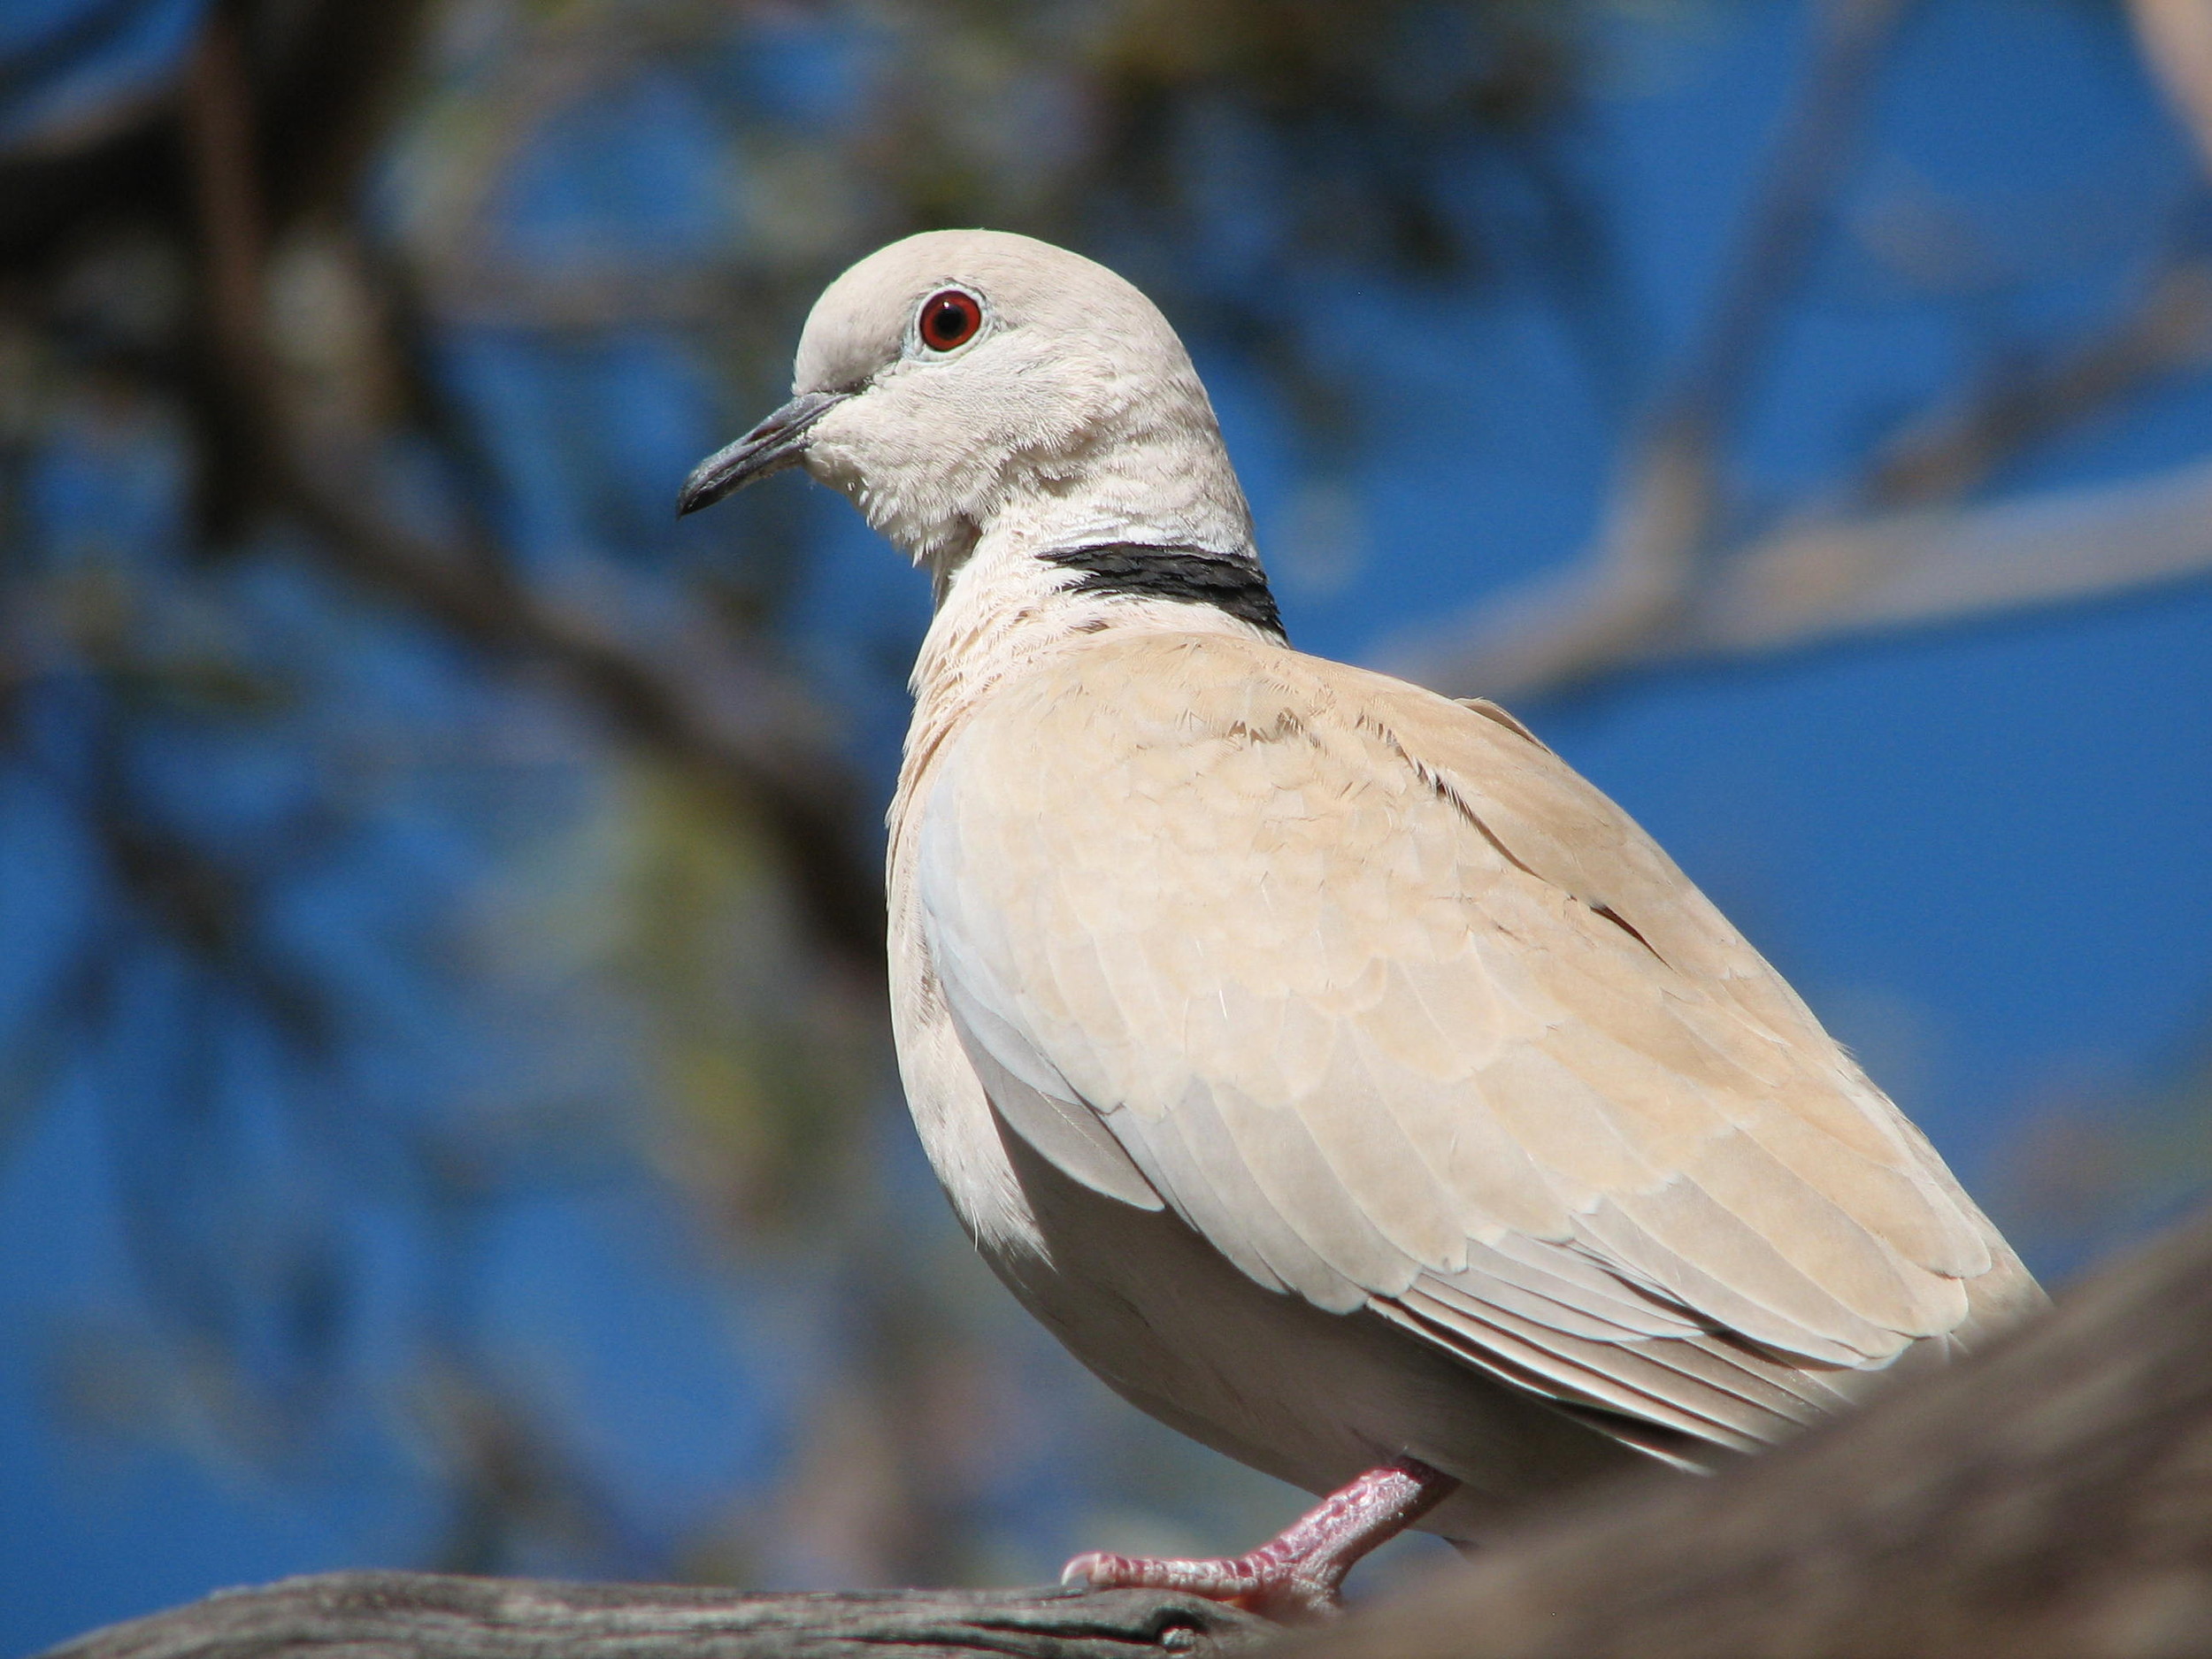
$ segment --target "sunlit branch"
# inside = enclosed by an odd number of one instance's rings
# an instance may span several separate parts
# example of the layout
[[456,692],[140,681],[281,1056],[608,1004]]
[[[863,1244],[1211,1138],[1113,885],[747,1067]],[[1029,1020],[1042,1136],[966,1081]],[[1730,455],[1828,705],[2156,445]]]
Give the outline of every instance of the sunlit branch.
[[1646,642],[1632,662],[1767,652],[1844,634],[1955,622],[2036,606],[2115,596],[2162,583],[2212,574],[2212,461],[2200,461],[2164,472],[2102,487],[2057,492],[1970,508],[1943,507],[1799,524],[1728,557],[1687,601],[1667,632]]
[[887,1659],[1139,1659],[1167,1653],[1183,1659],[1223,1659],[1257,1649],[1273,1628],[1256,1616],[1172,1592],[1116,1591],[1078,1595],[1057,1589],[1010,1591],[905,1590],[767,1594],[689,1586],[587,1585],[399,1572],[352,1572],[296,1578],[251,1591],[237,1591],[91,1634],[49,1654],[44,1659],[286,1659],[334,1648],[418,1659],[780,1659],[797,1655],[867,1655]]

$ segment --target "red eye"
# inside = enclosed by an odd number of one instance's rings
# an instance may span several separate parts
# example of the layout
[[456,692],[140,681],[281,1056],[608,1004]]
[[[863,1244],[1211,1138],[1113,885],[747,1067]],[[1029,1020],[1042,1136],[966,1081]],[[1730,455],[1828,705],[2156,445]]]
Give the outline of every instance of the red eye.
[[964,344],[976,334],[982,319],[979,303],[972,295],[957,289],[947,289],[925,301],[918,317],[918,330],[923,344],[937,351],[949,351]]

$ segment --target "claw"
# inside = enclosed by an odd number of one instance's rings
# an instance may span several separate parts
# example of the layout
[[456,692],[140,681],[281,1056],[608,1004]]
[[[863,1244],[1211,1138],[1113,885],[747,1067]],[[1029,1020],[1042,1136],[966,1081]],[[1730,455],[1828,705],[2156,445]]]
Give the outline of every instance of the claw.
[[1457,1481],[1411,1458],[1402,1458],[1360,1476],[1265,1545],[1243,1556],[1200,1559],[1130,1557],[1092,1550],[1073,1557],[1063,1571],[1062,1585],[1076,1589],[1142,1588],[1180,1591],[1230,1603],[1285,1623],[1317,1623],[1342,1610],[1341,1586],[1351,1568],[1367,1554],[1431,1510],[1456,1487]]

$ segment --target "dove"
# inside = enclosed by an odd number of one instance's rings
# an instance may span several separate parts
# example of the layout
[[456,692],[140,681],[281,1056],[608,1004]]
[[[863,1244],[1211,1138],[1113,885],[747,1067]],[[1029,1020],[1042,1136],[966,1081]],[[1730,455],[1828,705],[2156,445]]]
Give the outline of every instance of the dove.
[[1326,1616],[1357,1559],[1408,1525],[1472,1547],[1535,1502],[1640,1466],[1707,1471],[1839,1413],[1884,1378],[1946,1361],[2042,1303],[2040,1289],[1924,1138],[1649,836],[1510,714],[1290,648],[1210,400],[1177,334],[1140,290],[1088,258],[1009,233],[940,230],[864,257],[823,292],[798,340],[792,400],[694,472],[679,501],[686,513],[791,466],[839,490],[931,580],[936,606],[912,674],[913,717],[889,818],[888,946],[893,1031],[911,1117],[960,1222],[1003,1284],[1087,1366],[1130,1402],[1212,1448],[1325,1499],[1286,1532],[1244,1556],[1187,1560],[1078,1555],[1068,1583],[1189,1590],[1293,1620]]

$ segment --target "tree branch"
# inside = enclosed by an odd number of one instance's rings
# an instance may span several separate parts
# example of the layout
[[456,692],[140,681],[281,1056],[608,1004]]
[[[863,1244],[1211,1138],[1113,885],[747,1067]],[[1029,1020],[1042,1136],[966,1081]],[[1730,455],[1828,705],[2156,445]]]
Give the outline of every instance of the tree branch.
[[1512,595],[1454,632],[1461,637],[1417,672],[1425,679],[1494,693],[1568,680],[1614,662],[1664,627],[1696,577],[1723,496],[1717,443],[1755,384],[1784,303],[1801,281],[1855,150],[1854,140],[1886,51],[1912,0],[1830,0],[1821,8],[1816,62],[1786,120],[1764,179],[1703,331],[1670,387],[1640,424],[1594,546],[1577,566]]
[[1767,653],[1850,633],[1946,624],[2050,603],[2118,596],[2153,585],[2212,573],[2212,463],[2200,462],[2116,483],[1962,507],[1955,503],[2010,456],[2159,377],[2212,360],[2212,265],[2190,260],[2170,270],[2124,320],[2047,364],[2016,372],[1962,405],[1915,424],[1878,456],[1854,503],[1809,512],[1709,563],[1691,584],[1601,636],[1576,595],[1621,580],[1588,570],[1490,604],[1471,626],[1464,622],[1411,635],[1385,653],[1392,667],[1418,681],[1493,696],[1542,690],[1576,678],[1669,662]]
[[1857,494],[1863,505],[1873,509],[1916,506],[1958,499],[1985,483],[2001,465],[2035,444],[2110,409],[2117,401],[2168,376],[2212,364],[2212,261],[2193,257],[2171,262],[2115,322],[2045,359],[2015,366],[1953,408],[1940,408],[1909,425],[1878,452]]
[[[1583,661],[1585,673],[1772,653],[1842,635],[1952,623],[2055,603],[2116,597],[2158,585],[2212,576],[2212,461],[2199,461],[2145,478],[1973,507],[1938,506],[1863,516],[1808,517],[1722,559],[1694,592],[1678,602],[1664,628],[1614,641],[1605,659]],[[1448,684],[1454,675],[1435,653],[1424,659],[1417,641],[1391,665],[1416,680]],[[1486,695],[1540,688],[1552,680],[1515,680],[1509,658],[1490,657],[1477,685]]]
[[1686,605],[1674,626],[1630,659],[1637,664],[1772,651],[1842,634],[1950,622],[2062,602],[2115,596],[2158,584],[2212,574],[2212,461],[2199,461],[2168,472],[2111,485],[2007,501],[1978,509],[1941,508],[1835,520],[1814,520],[1787,528],[1736,555]]
[[890,1591],[810,1594],[759,1594],[687,1586],[567,1584],[364,1571],[290,1579],[265,1587],[230,1593],[93,1633],[50,1652],[44,1659],[260,1659],[334,1650],[352,1659],[941,1659],[987,1655],[1001,1659],[1138,1659],[1148,1653],[1209,1659],[1252,1650],[1275,1628],[1256,1617],[1190,1596],[1157,1593]]
[[[1755,232],[1709,342],[1632,457],[1628,479],[1591,554],[1569,570],[1490,603],[1471,618],[1414,634],[1386,653],[1400,670],[1425,683],[1490,695],[1526,694],[1607,672],[1668,661],[1774,650],[1855,630],[1941,624],[2033,605],[2115,595],[2212,569],[2212,537],[2194,535],[2185,516],[2203,501],[2196,467],[2065,495],[2004,503],[1972,512],[1944,508],[1986,482],[2005,462],[2164,377],[2212,362],[2212,261],[2194,257],[2173,261],[2115,322],[2041,360],[2007,368],[1975,394],[1914,421],[1877,453],[1850,495],[1725,554],[1701,557],[1717,503],[1713,421],[1703,414],[1740,396],[1764,323],[1749,296],[1780,296],[1779,279],[1793,267],[1773,249],[1793,225],[1801,253],[1817,180],[1836,178],[1834,155],[1807,162],[1801,141],[1784,145],[1768,227]],[[2212,146],[2212,24],[2194,0],[2131,0],[2146,50],[2205,145]],[[1830,111],[1793,129],[1836,135],[1839,89],[1870,74],[1875,35],[1863,17],[1840,59],[1813,77],[1807,101]]]

